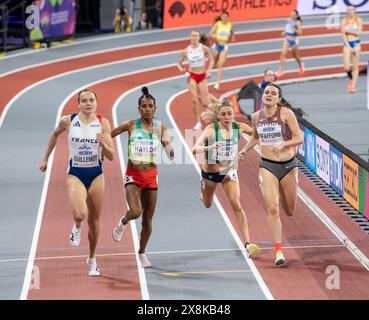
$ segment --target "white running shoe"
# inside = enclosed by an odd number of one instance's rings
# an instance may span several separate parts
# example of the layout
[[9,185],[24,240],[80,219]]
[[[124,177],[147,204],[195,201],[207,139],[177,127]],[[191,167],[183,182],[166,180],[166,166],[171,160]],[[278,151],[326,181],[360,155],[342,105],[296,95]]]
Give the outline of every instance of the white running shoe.
[[198,130],[199,130],[203,127],[202,126],[201,122],[197,122],[195,126],[194,125],[193,129]]
[[141,266],[144,268],[148,268],[152,267],[152,266],[151,262],[147,259],[146,254],[139,254],[139,259],[141,263]]
[[81,237],[81,228],[77,228],[75,224],[74,225],[71,231],[70,236],[70,242],[71,246],[78,247],[80,245]]
[[214,85],[214,89],[217,90],[219,90],[220,85],[218,85],[220,84],[216,82]]
[[122,222],[122,218],[124,217],[121,217],[117,226],[115,226],[115,227],[112,234],[113,238],[116,242],[119,242],[121,240],[125,226]]
[[91,277],[100,276],[100,269],[97,264],[96,259],[97,258],[89,258],[88,256],[87,261],[86,261],[89,267],[89,276]]

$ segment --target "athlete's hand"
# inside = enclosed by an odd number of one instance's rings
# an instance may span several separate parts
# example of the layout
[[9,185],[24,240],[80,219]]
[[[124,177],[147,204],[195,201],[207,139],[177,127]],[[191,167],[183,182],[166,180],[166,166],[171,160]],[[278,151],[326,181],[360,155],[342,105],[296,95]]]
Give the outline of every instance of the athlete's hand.
[[272,147],[272,151],[275,151],[273,152],[278,153],[282,151],[285,147],[284,143],[279,143],[281,144],[273,145]]
[[185,73],[186,69],[180,66],[178,66],[178,68],[181,73]]
[[40,165],[39,168],[39,169],[41,172],[45,172],[47,168],[47,161],[43,160]]
[[223,141],[219,141],[209,146],[209,149],[216,149],[221,148],[224,144],[225,146],[225,142]]
[[242,161],[242,159],[243,161],[246,155],[246,152],[243,148],[238,154],[238,159]]
[[231,38],[231,41],[234,42],[236,41],[235,34],[233,34]]
[[100,144],[103,148],[104,147],[106,143],[105,140],[104,135],[101,133],[97,133],[96,135],[96,139]]
[[285,35],[285,31],[282,31],[281,34],[283,38]]

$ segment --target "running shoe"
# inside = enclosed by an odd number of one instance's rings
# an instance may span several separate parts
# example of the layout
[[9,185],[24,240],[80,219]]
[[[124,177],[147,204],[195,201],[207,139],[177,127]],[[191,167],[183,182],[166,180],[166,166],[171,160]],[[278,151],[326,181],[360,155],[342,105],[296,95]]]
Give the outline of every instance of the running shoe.
[[121,217],[118,224],[113,230],[112,236],[115,241],[118,242],[121,240],[125,226],[122,222],[122,218],[124,217]]
[[75,224],[74,224],[70,234],[70,242],[71,246],[78,247],[80,245],[81,237],[81,228],[77,228]]
[[303,75],[305,71],[305,67],[303,62],[301,62],[301,64],[299,68],[299,75],[302,76]]
[[279,266],[283,266],[285,263],[285,259],[283,254],[282,251],[277,251],[276,255],[275,264],[275,265],[279,267]]
[[151,263],[147,258],[146,254],[139,254],[139,259],[141,263],[141,266],[144,268],[148,268],[152,267],[152,264]]
[[89,276],[91,277],[100,276],[100,269],[97,264],[96,259],[97,258],[89,258],[88,256],[87,261],[86,261],[89,267]]
[[259,251],[259,247],[255,244],[249,244],[251,243],[247,244],[245,248],[246,250],[247,256],[248,258],[252,258],[254,254],[258,252]]
[[214,89],[217,90],[219,90],[220,86],[219,83],[216,82],[214,85]]
[[203,127],[202,126],[201,122],[197,122],[195,126],[194,125],[193,129],[198,130],[199,130]]

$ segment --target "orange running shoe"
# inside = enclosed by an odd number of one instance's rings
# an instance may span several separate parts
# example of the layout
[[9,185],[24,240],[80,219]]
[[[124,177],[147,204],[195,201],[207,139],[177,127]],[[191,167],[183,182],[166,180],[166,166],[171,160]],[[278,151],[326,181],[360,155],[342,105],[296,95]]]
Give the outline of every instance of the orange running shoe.
[[305,70],[304,64],[302,61],[301,64],[299,68],[299,75],[302,76],[304,74]]

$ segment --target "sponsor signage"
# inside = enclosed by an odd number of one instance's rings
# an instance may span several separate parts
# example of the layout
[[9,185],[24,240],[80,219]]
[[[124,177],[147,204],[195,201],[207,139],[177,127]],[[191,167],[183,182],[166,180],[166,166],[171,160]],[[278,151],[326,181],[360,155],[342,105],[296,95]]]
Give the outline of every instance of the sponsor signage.
[[298,0],[298,10],[301,15],[312,15],[342,13],[347,13],[347,6],[353,5],[356,9],[356,12],[362,12],[369,11],[369,0]]
[[164,9],[163,18],[164,22],[163,29],[213,24],[215,17],[220,15],[223,9],[229,13],[231,22],[282,17],[289,17],[292,10],[296,9],[297,5],[297,0],[280,0],[276,1],[264,0],[181,0],[166,0],[164,4]]
[[343,155],[343,193],[344,197],[354,208],[358,210],[359,208],[359,171],[358,164],[345,155]]
[[322,178],[327,184],[330,184],[330,144],[318,136],[316,136],[316,163],[317,173],[321,179]]
[[76,5],[75,0],[43,0],[39,1],[35,1],[34,5],[38,7],[39,15],[39,27],[34,28],[30,33],[30,40],[33,41],[59,37],[73,35],[75,31],[76,19]]
[[315,173],[316,173],[316,136],[313,132],[306,128],[305,129],[305,162],[308,167]]
[[343,196],[343,157],[342,153],[332,146],[330,146],[330,186],[341,196]]

